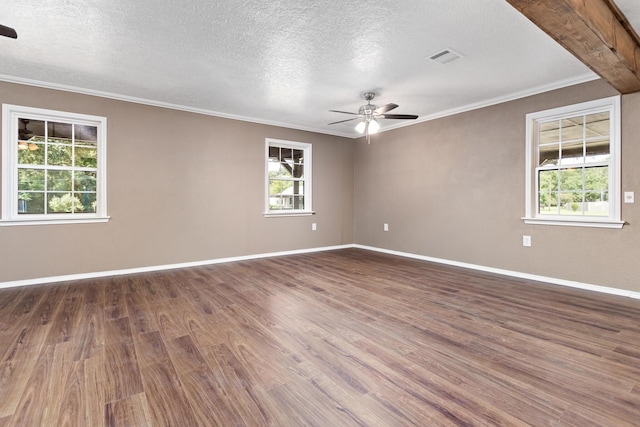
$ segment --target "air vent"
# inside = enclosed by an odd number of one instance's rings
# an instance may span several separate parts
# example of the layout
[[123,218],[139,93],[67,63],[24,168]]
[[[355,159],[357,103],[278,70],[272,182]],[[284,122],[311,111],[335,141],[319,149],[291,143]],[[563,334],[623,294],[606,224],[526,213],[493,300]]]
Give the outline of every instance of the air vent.
[[462,55],[452,49],[445,49],[434,54],[429,56],[430,60],[443,64],[450,63],[462,57]]

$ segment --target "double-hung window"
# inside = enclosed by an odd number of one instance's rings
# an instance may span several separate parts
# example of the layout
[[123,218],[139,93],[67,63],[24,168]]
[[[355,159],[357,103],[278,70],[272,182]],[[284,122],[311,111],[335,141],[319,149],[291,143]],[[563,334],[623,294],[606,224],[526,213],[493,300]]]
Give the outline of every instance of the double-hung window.
[[16,225],[85,222],[101,222],[107,220],[106,197],[106,118],[94,116],[4,104],[3,110],[2,169],[2,214],[1,225]]
[[270,139],[266,139],[266,173],[265,216],[292,215],[308,215],[313,214],[311,202],[311,186],[312,145],[307,143]]
[[620,218],[620,99],[616,96],[599,100],[548,110],[527,115],[527,137],[526,214],[525,223],[620,228],[624,225]]

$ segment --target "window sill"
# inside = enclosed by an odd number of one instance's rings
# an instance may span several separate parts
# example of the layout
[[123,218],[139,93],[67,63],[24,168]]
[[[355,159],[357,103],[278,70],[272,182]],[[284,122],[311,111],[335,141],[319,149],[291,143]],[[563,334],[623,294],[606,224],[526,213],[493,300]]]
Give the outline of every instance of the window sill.
[[267,212],[263,213],[263,214],[265,218],[280,217],[287,217],[304,216],[308,216],[313,215],[316,213],[313,211],[298,211],[288,212],[284,211],[286,212]]
[[0,220],[0,226],[15,226],[38,225],[50,225],[69,224],[92,223],[99,223],[108,222],[110,218],[108,215],[103,217],[95,217],[73,218],[27,218]]
[[625,221],[617,221],[606,219],[599,220],[597,219],[571,219],[559,217],[545,218],[537,218],[523,217],[525,224],[549,225],[556,226],[590,227],[601,228],[621,229],[625,223]]

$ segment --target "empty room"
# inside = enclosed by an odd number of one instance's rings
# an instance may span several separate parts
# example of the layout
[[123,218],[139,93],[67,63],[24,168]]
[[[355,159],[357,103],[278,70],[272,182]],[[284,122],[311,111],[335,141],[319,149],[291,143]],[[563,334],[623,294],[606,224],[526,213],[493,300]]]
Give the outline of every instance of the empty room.
[[23,0],[0,5],[0,102],[2,106],[0,180],[0,426],[640,426],[640,204],[634,201],[640,182],[640,6],[636,0],[298,1],[137,1]]

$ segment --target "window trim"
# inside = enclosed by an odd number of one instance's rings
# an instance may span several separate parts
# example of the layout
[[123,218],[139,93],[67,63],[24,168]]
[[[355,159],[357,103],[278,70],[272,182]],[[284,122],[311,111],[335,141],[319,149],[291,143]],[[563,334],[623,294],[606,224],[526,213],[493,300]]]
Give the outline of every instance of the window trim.
[[[2,109],[2,209],[0,221],[0,226],[7,226],[84,223],[107,222],[110,218],[107,214],[107,196],[106,173],[107,158],[106,143],[107,121],[106,117],[7,104],[3,104]],[[17,199],[18,187],[18,147],[14,142],[18,140],[18,129],[16,125],[18,118],[28,118],[32,120],[57,120],[76,124],[97,126],[97,166],[96,170],[97,184],[96,193],[97,209],[96,213],[46,214],[19,215]]]
[[[264,217],[279,217],[306,216],[316,214],[312,209],[312,144],[301,142],[276,139],[270,138],[265,138],[265,184]],[[296,210],[271,210],[269,202],[270,197],[269,190],[269,147],[274,146],[302,150],[304,150],[304,163],[305,167],[304,172],[304,202],[305,208]]]
[[[621,124],[620,103],[620,95],[532,113],[526,114],[526,170],[525,183],[526,187],[525,214],[522,218],[526,224],[539,224],[559,226],[596,227],[605,228],[622,228],[625,222],[620,219],[621,190],[620,159],[621,140],[620,135]],[[608,217],[596,217],[553,215],[546,215],[542,216],[538,214],[537,179],[536,169],[538,153],[537,132],[536,123],[542,121],[557,120],[567,117],[604,111],[610,111],[609,205],[610,209]]]

